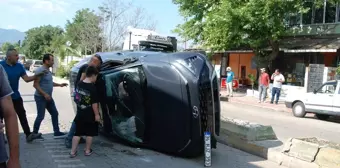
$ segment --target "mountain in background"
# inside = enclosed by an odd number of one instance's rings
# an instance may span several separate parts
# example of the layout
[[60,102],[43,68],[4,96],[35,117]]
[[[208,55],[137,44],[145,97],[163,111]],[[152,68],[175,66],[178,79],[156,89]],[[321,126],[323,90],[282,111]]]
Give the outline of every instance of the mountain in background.
[[6,42],[15,43],[19,41],[19,40],[23,41],[25,37],[26,36],[24,32],[21,32],[17,30],[13,29],[4,29],[0,28],[0,45]]

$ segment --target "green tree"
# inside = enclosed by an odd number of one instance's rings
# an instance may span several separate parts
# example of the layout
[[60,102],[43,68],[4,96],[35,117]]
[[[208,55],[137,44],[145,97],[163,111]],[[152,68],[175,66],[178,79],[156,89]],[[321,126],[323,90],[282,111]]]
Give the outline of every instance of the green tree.
[[6,53],[8,49],[13,48],[15,48],[20,54],[21,52],[20,42],[19,44],[20,40],[19,41],[19,42],[17,43],[13,43],[13,44],[9,42],[7,42],[3,43],[1,47],[1,51],[4,53]]
[[37,27],[30,29],[26,32],[26,36],[24,41],[23,42],[22,47],[24,51],[24,53],[28,58],[37,59],[41,59],[43,54],[48,53],[54,53],[55,51],[52,47],[51,49],[52,43],[53,41],[64,33],[63,29],[59,27],[54,27],[50,25],[46,25],[48,26],[43,26]]
[[15,48],[14,45],[9,42],[6,42],[2,44],[1,49],[3,53],[6,53],[8,49],[13,48]]
[[[185,17],[186,21],[182,24],[178,25],[174,32],[179,34],[183,39],[190,39],[197,43],[201,43],[206,47],[215,51],[221,51],[241,47],[247,47],[252,48],[256,55],[258,63],[266,64],[269,60],[273,60],[278,55],[279,49],[279,42],[280,38],[288,33],[286,24],[284,21],[287,16],[300,12],[304,13],[311,9],[304,7],[305,0],[292,0],[288,1],[282,0],[224,0],[173,0],[173,3],[178,4],[181,15]],[[315,0],[316,8],[325,1],[321,0]],[[269,45],[272,49],[270,53],[264,51]],[[330,3],[335,3],[339,0],[334,0]]]
[[89,10],[91,9],[85,8],[87,9],[82,9],[77,11],[75,16],[72,21],[67,20],[66,29],[66,34],[67,38],[71,41],[74,46],[72,47],[80,47],[84,54],[91,54],[98,51],[98,49],[101,45],[102,44],[101,40],[102,32],[100,26],[100,17],[95,14],[94,11]]

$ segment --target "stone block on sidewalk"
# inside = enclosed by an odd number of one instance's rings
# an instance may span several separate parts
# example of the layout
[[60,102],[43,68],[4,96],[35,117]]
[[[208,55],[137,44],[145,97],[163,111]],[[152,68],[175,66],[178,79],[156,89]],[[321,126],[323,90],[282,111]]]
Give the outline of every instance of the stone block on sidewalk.
[[315,161],[320,167],[331,168],[339,168],[340,166],[340,150],[332,148],[320,148],[319,152],[316,157],[316,161]]
[[[287,144],[285,145],[285,152],[283,152],[289,156],[297,158],[305,161],[312,162],[314,161],[319,149],[319,145],[314,143],[312,143],[297,139],[292,139],[290,143],[288,140],[289,145]],[[289,147],[290,145],[289,152],[286,148]]]
[[222,121],[222,132],[232,137],[237,137],[244,140],[251,141],[272,140],[276,140],[277,138],[271,126],[265,126],[260,124],[252,123],[245,121],[236,119],[228,118],[224,118],[224,121]]

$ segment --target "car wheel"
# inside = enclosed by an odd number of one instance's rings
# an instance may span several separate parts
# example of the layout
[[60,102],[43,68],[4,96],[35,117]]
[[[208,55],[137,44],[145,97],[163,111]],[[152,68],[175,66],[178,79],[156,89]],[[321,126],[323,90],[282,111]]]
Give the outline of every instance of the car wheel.
[[293,115],[296,117],[302,118],[303,117],[306,115],[305,107],[303,103],[301,102],[296,102],[293,106]]
[[318,119],[323,120],[327,120],[330,116],[329,115],[321,114],[315,114],[315,117]]

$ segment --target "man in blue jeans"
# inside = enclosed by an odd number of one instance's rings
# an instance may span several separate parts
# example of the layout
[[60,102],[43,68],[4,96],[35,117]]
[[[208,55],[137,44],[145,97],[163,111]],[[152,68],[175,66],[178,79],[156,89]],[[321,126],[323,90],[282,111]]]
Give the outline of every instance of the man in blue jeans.
[[[34,98],[36,102],[37,110],[37,115],[36,119],[34,123],[33,130],[34,133],[38,133],[41,123],[43,120],[45,116],[45,110],[47,109],[51,116],[54,133],[54,137],[55,139],[59,138],[63,138],[67,135],[66,134],[62,132],[61,133],[59,128],[58,113],[55,103],[52,97],[53,87],[64,87],[68,85],[67,83],[58,84],[53,82],[53,78],[52,74],[49,70],[49,68],[53,66],[54,62],[54,58],[52,54],[45,54],[43,57],[43,66],[39,67],[36,71],[35,73],[39,73],[45,71],[47,71],[47,73],[34,81],[34,87],[36,88],[36,92],[35,93]],[[43,137],[42,136],[39,138],[43,140]]]
[[[102,60],[100,56],[100,55],[95,54],[97,55],[92,56],[88,64],[83,64],[85,65],[81,66],[78,72],[77,77],[74,84],[76,90],[77,84],[78,82],[84,80],[86,76],[85,71],[86,73],[86,68],[89,66],[94,66],[100,68],[101,65],[103,61]],[[66,148],[71,148],[72,146],[72,142],[73,136],[75,132],[76,126],[75,127],[75,122],[72,122],[72,124],[68,134],[66,138],[65,139],[65,144]],[[82,137],[80,140],[80,143],[84,143],[85,141]]]
[[278,103],[281,91],[282,85],[282,84],[285,80],[284,76],[280,73],[279,69],[276,69],[274,74],[271,77],[271,78],[273,81],[272,93],[271,102],[269,103],[273,104],[274,100],[275,95],[276,97],[276,99],[275,104],[279,104]]

